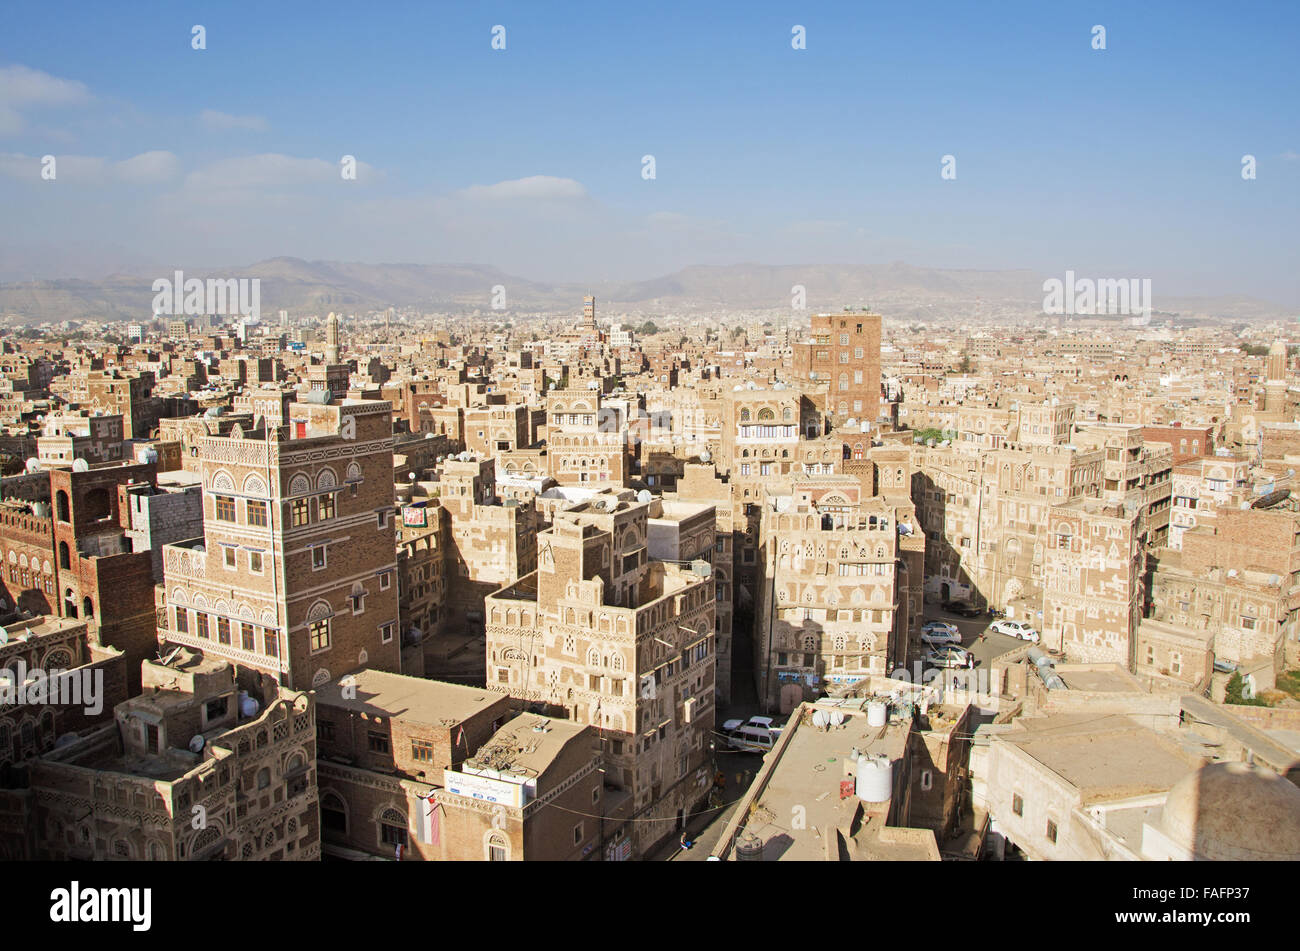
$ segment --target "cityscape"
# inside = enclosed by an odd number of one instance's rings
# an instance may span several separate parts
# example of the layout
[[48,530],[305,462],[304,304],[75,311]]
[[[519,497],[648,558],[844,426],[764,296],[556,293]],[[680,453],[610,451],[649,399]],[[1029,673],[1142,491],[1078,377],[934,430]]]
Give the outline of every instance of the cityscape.
[[[839,182],[849,167],[814,153],[835,137],[811,126],[728,173],[712,163],[709,109],[729,137],[757,91],[709,83],[750,55],[779,115],[778,87],[810,101],[852,72],[843,31],[915,31],[908,13],[855,20],[853,11],[701,11],[703,32],[739,17],[713,65],[691,63],[707,42],[656,20],[578,5],[568,13],[448,11],[444,68],[474,80],[456,129],[481,97],[507,97],[494,145],[451,141],[436,173],[422,131],[384,152],[418,68],[394,52],[391,77],[359,77],[356,98],[298,74],[298,40],[278,67],[232,12],[128,13],[177,85],[154,91],[89,42],[106,14],[78,4],[65,48],[34,40],[41,13],[16,13],[17,44],[0,44],[0,374],[0,859],[15,863],[244,862],[942,862],[946,863],[1300,861],[1300,167],[1295,150],[1294,10],[1261,3],[1262,22],[1235,31],[1227,68],[1289,69],[1289,95],[1242,107],[1217,148],[1164,175],[1135,139],[1132,184],[1060,184],[1075,225],[1041,221],[1037,180],[999,177],[1016,150],[914,90],[906,101],[952,123],[892,192]],[[1191,105],[1157,80],[1131,88],[1142,62],[1199,64],[1195,31],[1224,32],[1220,10],[1196,5],[1048,13],[1026,4],[998,53],[1051,36],[1061,65],[1043,65],[1043,96],[1083,72],[1122,130],[1130,103],[1171,97],[1157,127]],[[617,115],[629,81],[605,49],[590,64],[612,77],[558,75],[563,57],[536,49],[563,31],[617,33],[634,72],[648,50],[698,77],[699,98],[675,114]],[[1204,876],[1178,896],[1135,877],[1104,910],[1183,898],[1218,921],[1251,921],[1233,888]],[[309,25],[301,42],[370,59],[378,42],[338,26]],[[882,113],[881,169],[895,168],[921,121]],[[1108,221],[1102,206],[1146,197],[1147,235]],[[81,900],[77,882],[53,900],[52,921],[96,921]],[[969,9],[932,40],[959,64],[934,83],[960,82],[969,63],[952,45]],[[211,134],[152,135],[184,111]],[[552,134],[592,141],[557,145],[524,115],[553,109]],[[1033,94],[987,67],[969,81]],[[214,85],[244,57],[264,74]],[[1199,226],[1168,202],[1190,202],[1205,190]],[[1183,20],[1151,40],[1156,8]],[[441,74],[427,108],[453,108]],[[391,11],[386,36],[420,27]],[[807,208],[778,218],[781,191]],[[662,88],[689,96],[690,80],[674,75]],[[270,22],[314,15],[292,4]]]

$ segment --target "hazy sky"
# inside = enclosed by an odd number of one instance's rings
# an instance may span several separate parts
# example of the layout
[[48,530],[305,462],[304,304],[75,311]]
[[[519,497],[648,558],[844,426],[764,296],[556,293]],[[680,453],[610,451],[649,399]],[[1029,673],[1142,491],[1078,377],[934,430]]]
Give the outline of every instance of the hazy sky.
[[[1036,269],[1046,276],[1151,277],[1159,294],[1251,294],[1300,307],[1300,81],[1297,77],[1300,3],[1281,2],[648,3],[315,3],[168,3],[7,4],[0,53],[0,279],[102,275],[121,267],[243,265],[274,255],[363,261],[478,262],[532,279],[572,281],[653,277],[689,264],[906,262],[939,267]],[[361,163],[355,182],[339,175],[343,155]],[[1255,156],[1257,179],[1242,180],[1242,156]],[[43,155],[56,156],[56,179],[41,179]],[[955,156],[956,179],[940,178],[943,156]],[[1093,25],[1106,27],[1106,50],[1093,50]],[[193,25],[205,27],[206,50],[192,49]],[[506,50],[492,49],[493,26],[505,26]],[[806,49],[792,49],[793,26],[806,28]],[[642,156],[654,155],[656,178],[642,178]]]

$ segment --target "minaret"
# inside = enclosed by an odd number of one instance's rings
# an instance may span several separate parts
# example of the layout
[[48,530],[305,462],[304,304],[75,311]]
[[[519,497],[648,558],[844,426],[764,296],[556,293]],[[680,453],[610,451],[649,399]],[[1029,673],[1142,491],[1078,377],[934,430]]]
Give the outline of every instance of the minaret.
[[1283,341],[1277,340],[1271,346],[1267,358],[1266,379],[1270,381],[1285,380],[1287,373],[1287,347]]
[[1281,413],[1285,410],[1287,386],[1287,345],[1279,339],[1272,344],[1267,355],[1264,387],[1265,391],[1265,412]]
[[336,313],[331,312],[328,316],[326,339],[326,363],[331,365],[338,364],[340,360],[339,325],[339,319]]

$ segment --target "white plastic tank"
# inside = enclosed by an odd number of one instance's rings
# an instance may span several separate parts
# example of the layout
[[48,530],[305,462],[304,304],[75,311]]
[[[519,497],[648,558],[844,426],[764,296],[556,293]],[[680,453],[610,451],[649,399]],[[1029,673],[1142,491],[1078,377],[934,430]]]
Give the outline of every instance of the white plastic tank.
[[881,754],[865,754],[858,757],[856,776],[856,795],[865,802],[878,803],[890,801],[892,794],[892,763],[888,756]]
[[245,718],[251,718],[257,715],[260,706],[257,700],[249,695],[246,691],[239,692],[239,706],[241,716]]
[[869,726],[874,727],[884,727],[888,718],[888,708],[886,703],[879,701],[873,701],[867,704],[867,721]]

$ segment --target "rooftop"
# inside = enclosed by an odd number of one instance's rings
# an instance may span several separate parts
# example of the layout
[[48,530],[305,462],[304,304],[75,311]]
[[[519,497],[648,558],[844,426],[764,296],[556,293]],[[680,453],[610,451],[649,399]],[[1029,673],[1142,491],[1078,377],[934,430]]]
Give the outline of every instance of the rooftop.
[[[495,704],[503,696],[483,689],[368,669],[363,669],[316,688],[317,702],[324,706],[341,708],[373,716],[391,717],[432,726],[450,726],[464,721]],[[345,687],[349,688],[350,699],[343,696]]]
[[[764,842],[764,860],[817,861],[842,858],[837,829],[854,829],[850,843],[844,843],[851,858],[859,860],[929,860],[939,858],[934,836],[929,830],[887,827],[891,803],[865,803],[855,795],[840,799],[841,781],[855,777],[850,752],[885,754],[898,770],[906,751],[912,722],[906,719],[888,723],[883,727],[868,727],[861,700],[838,707],[847,714],[843,725],[823,730],[793,717],[785,729],[792,732],[787,741],[768,755],[774,758],[768,780],[753,806],[739,842],[748,834],[756,836]],[[801,814],[805,820],[797,825],[789,820],[794,814]]]
[[1075,788],[1085,804],[1166,791],[1201,763],[1199,759],[1185,752],[1172,740],[1162,736],[1125,715],[1056,714],[1048,717],[1019,719],[1014,729],[997,735],[993,742],[1012,744]]

